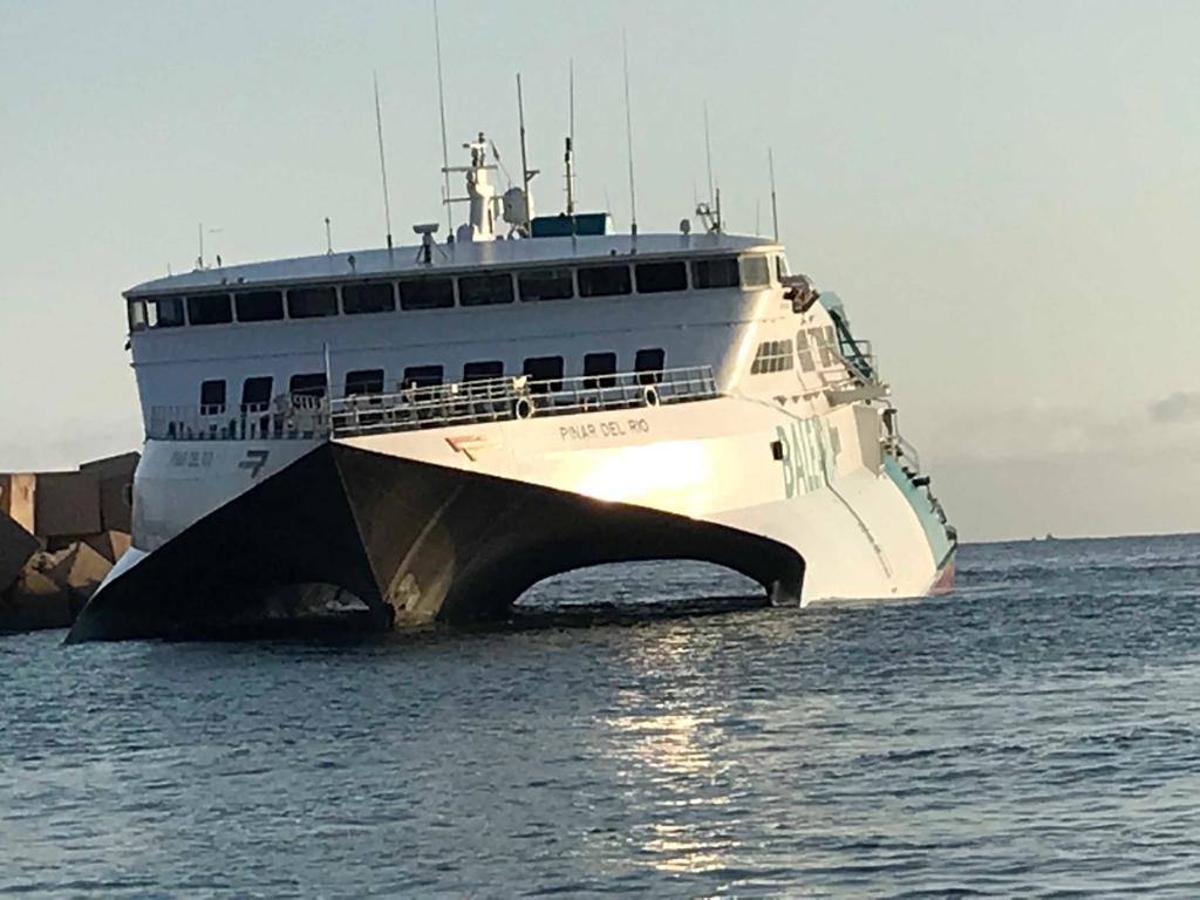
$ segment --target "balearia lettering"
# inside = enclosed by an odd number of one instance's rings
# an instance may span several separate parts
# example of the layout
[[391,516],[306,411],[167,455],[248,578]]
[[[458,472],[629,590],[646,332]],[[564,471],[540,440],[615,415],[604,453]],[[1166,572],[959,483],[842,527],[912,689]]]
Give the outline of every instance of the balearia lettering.
[[828,433],[819,419],[806,419],[792,422],[787,426],[776,426],[776,436],[782,448],[781,461],[785,495],[787,499],[818,490],[832,479],[835,473],[837,451]]

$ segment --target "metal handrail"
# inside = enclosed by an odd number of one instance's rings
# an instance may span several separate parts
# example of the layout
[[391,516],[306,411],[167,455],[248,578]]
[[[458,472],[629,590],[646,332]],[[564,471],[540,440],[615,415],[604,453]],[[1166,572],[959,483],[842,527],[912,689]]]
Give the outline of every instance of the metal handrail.
[[388,394],[362,394],[332,398],[285,394],[266,404],[246,405],[230,410],[224,407],[152,406],[147,427],[148,440],[220,440],[319,439],[443,427],[457,425],[670,404],[713,398],[719,395],[711,366],[531,380],[528,376],[510,376],[437,385],[404,387]]

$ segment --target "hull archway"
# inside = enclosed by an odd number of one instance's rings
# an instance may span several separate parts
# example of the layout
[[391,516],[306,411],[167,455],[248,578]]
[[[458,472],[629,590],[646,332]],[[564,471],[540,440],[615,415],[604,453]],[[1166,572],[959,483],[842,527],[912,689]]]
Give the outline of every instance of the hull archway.
[[688,559],[715,563],[754,579],[775,602],[799,601],[805,566],[799,553],[781,542],[717,524],[632,505],[599,500],[538,485],[383,455],[329,442],[197,522],[103,587],[79,616],[68,642],[143,637],[192,638],[246,632],[287,630],[285,626],[345,613],[358,624],[377,629],[436,621],[461,623],[500,618],[529,587],[553,575],[603,563],[665,559]]

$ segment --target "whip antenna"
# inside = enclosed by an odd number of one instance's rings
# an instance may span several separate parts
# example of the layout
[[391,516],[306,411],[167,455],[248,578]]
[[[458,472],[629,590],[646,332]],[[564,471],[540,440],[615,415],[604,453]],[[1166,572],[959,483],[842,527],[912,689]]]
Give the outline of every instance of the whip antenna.
[[525,205],[524,225],[527,230],[531,226],[529,210],[531,209],[531,203],[529,190],[530,180],[533,173],[529,170],[527,160],[526,133],[523,104],[523,97],[520,73],[516,73],[516,77],[519,121],[519,126],[521,157],[523,198]]
[[575,211],[574,181],[575,177],[574,151],[575,137],[574,70],[572,58],[569,62],[569,127],[564,160],[566,169],[566,190],[567,202],[566,211],[568,216],[573,216]]
[[708,197],[710,202],[715,202],[710,136],[708,104],[705,102],[703,109],[705,143],[708,190]]
[[443,202],[446,207],[448,236],[453,234],[452,212],[450,201],[450,175],[449,170],[445,107],[438,9],[437,0],[433,0],[433,5],[435,36],[436,68],[438,87],[438,93],[444,180]]
[[622,39],[625,105],[627,134],[628,166],[628,174],[631,210],[631,234],[635,239],[637,234],[636,201],[633,150],[630,97],[628,54],[626,33],[622,30]]
[[772,149],[768,146],[768,155],[771,205],[773,224],[774,239],[777,244],[779,240],[779,227],[776,194],[775,178]]
[[382,191],[384,204],[387,248],[391,250],[393,246],[393,240],[390,217],[390,208],[382,126],[380,100],[377,72],[373,71],[373,80],[376,124],[381,174]]

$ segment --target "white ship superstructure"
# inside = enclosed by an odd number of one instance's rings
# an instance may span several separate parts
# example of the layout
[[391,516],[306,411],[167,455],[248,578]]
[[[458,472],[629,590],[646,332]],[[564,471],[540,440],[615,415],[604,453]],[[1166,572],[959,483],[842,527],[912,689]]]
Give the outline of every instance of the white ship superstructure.
[[606,214],[533,217],[525,189],[493,190],[481,134],[464,169],[471,215],[451,240],[437,240],[434,226],[419,226],[420,244],[193,271],[145,283],[127,292],[132,356],[146,429],[144,455],[135,478],[133,545],[80,617],[71,639],[220,634],[346,612],[378,626],[499,616],[536,580],[581,566],[621,560],[688,558],[716,562],[752,576],[778,602],[921,595],[950,585],[955,539],[912,450],[898,433],[896,413],[868,344],[853,337],[840,302],[789,271],[782,246],[770,239],[721,233],[613,234]]

